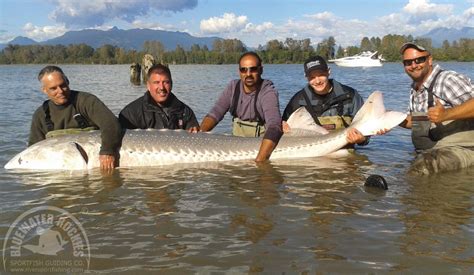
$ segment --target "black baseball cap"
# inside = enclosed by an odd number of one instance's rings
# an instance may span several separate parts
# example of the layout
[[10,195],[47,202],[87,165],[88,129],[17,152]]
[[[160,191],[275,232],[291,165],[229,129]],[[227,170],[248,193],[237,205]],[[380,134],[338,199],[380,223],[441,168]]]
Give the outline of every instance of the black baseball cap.
[[311,72],[317,70],[324,71],[328,71],[328,66],[325,60],[320,56],[315,56],[310,58],[305,61],[304,66],[305,75],[307,75]]
[[414,43],[415,42],[407,42],[402,45],[400,49],[400,53],[403,54],[406,49],[410,48],[414,48],[418,50],[419,51],[424,52],[428,50],[424,47]]

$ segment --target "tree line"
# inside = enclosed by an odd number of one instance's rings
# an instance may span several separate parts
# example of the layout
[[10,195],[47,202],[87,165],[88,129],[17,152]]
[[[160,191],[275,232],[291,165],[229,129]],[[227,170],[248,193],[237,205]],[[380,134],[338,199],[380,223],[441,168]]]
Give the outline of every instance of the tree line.
[[[96,49],[86,44],[56,45],[7,45],[0,53],[0,64],[43,64],[47,63],[58,64],[128,64],[140,61],[145,54],[152,54],[158,62],[165,64],[235,64],[242,53],[248,50],[240,40],[236,39],[214,40],[211,51],[207,46],[192,45],[188,51],[178,44],[174,50],[166,50],[162,43],[158,41],[145,41],[142,51],[128,50],[112,45],[104,45]],[[430,50],[436,61],[474,61],[474,39],[463,38],[453,42],[444,41],[440,48],[433,47],[431,39],[421,38],[413,38],[412,36],[396,35],[389,34],[382,38],[374,37],[370,38],[364,37],[361,41],[359,46],[337,47],[335,37],[329,37],[313,46],[309,38],[300,40],[288,38],[284,41],[270,40],[265,45],[261,45],[255,50],[266,64],[303,63],[309,56],[320,55],[326,58],[327,60],[357,54],[363,51],[378,51],[387,62],[398,62],[401,58],[399,49],[402,44],[409,41],[414,41]]]

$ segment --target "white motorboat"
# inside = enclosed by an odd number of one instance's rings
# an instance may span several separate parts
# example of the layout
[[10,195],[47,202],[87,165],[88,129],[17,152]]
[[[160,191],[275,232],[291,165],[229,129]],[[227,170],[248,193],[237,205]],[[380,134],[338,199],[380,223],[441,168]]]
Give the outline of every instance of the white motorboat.
[[365,51],[361,53],[353,56],[352,56],[329,60],[329,62],[334,62],[337,66],[348,67],[379,67],[383,65],[382,61],[384,61],[382,57],[378,55],[378,52]]

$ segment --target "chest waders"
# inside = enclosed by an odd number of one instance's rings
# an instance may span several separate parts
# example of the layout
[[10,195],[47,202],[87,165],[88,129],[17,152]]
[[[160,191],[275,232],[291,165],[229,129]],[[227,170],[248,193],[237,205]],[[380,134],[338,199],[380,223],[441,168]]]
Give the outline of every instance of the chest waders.
[[[412,112],[412,130],[411,134],[412,142],[414,146],[417,151],[429,149],[435,146],[436,142],[430,137],[430,133],[431,123],[428,118],[427,112]],[[428,95],[428,108],[433,107],[434,105],[434,100],[432,91],[435,83],[441,71],[440,69],[434,77],[427,91]]]
[[233,117],[232,121],[233,121],[232,133],[234,136],[249,137],[257,137],[261,136],[265,133],[265,129],[264,122],[259,113],[257,109],[257,102],[258,96],[260,89],[256,91],[254,103],[255,117],[252,121],[244,121],[237,117],[236,111],[240,96],[240,85],[241,81],[239,80],[236,85],[233,96],[232,104],[229,111]]
[[[73,134],[95,130],[98,130],[98,128],[94,126],[90,126],[88,122],[81,114],[77,112],[73,117],[78,124],[80,128],[76,128],[62,129],[54,130],[54,124],[51,119],[49,104],[49,99],[43,102],[42,108],[45,114],[45,121],[47,128],[47,132],[45,136],[46,138],[50,138],[64,135]],[[72,105],[76,111],[76,102],[77,94],[72,99]]]
[[[418,151],[430,149],[438,144],[468,146],[472,146],[474,143],[474,119],[469,119],[450,121],[435,124],[430,122],[426,112],[412,112],[412,141],[415,148]],[[434,107],[433,87],[439,75],[442,71],[439,71],[434,77],[427,91],[428,95],[428,108]]]
[[[303,95],[306,103],[305,107],[312,117],[316,124],[330,131],[339,129],[346,128],[352,123],[352,117],[348,116],[343,116],[344,112],[344,103],[352,101],[353,97],[353,92],[346,93],[325,101],[318,101],[316,105],[312,105],[310,98],[312,93],[307,86]],[[335,108],[337,112],[338,116],[321,116],[325,111]]]

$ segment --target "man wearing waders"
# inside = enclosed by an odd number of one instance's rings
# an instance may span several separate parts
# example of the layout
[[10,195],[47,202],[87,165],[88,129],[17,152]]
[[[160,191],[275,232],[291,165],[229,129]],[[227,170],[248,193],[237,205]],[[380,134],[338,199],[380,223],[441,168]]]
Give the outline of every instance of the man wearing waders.
[[412,42],[403,44],[400,50],[403,60],[404,70],[413,81],[410,93],[409,114],[407,118],[400,126],[412,129],[412,141],[417,153],[417,157],[409,170],[415,173],[428,174],[468,167],[474,164],[474,90],[471,81],[468,77],[453,71],[442,70],[439,65],[433,66],[433,59],[430,52],[425,48]]
[[[283,121],[282,127],[285,134],[292,131],[286,122],[292,113],[303,106],[312,117],[316,124],[330,131],[343,129],[349,127],[353,118],[363,104],[363,100],[359,93],[354,89],[346,85],[340,83],[333,79],[329,78],[330,74],[330,70],[324,58],[320,56],[315,56],[308,59],[304,64],[304,72],[308,82],[306,86],[295,94],[290,100],[284,111],[282,119]],[[354,144],[363,145],[367,145],[369,141],[369,137],[364,137],[357,129],[353,128],[348,131],[347,136],[348,148],[353,148]]]
[[261,162],[267,160],[270,156],[280,139],[282,134],[281,125],[281,118],[279,107],[278,93],[273,84],[270,80],[262,79],[263,68],[261,58],[254,52],[246,52],[240,57],[238,70],[239,70],[240,79],[232,80],[221,94],[213,107],[208,114],[204,117],[200,127],[203,132],[212,130],[223,118],[226,113],[230,112],[233,117],[233,135],[245,137],[258,137],[263,136],[259,151],[255,159],[256,162]]

